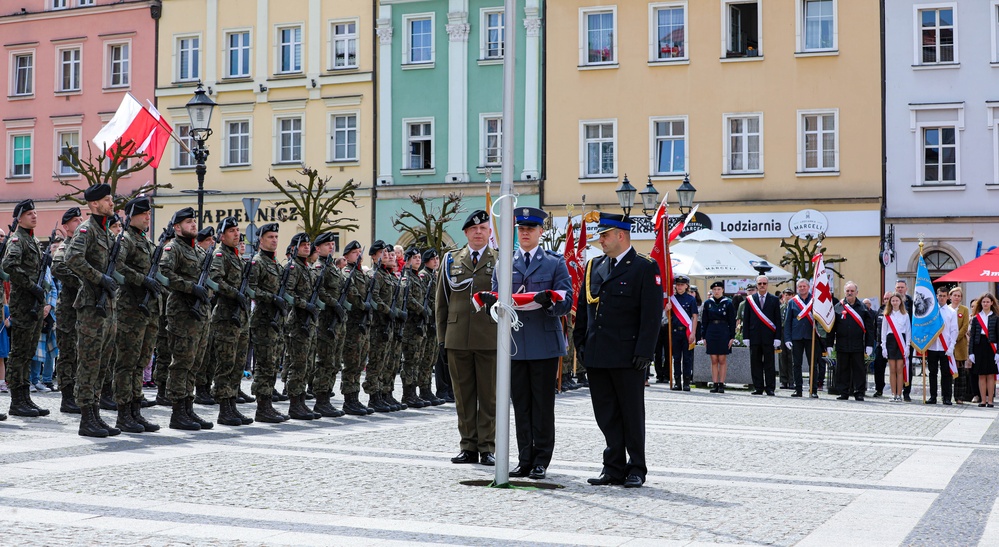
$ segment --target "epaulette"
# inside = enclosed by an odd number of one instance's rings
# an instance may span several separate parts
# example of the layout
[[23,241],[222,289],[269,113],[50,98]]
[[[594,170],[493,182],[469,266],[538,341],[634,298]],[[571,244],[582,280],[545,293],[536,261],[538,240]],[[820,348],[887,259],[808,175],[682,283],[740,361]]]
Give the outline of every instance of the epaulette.
[[551,256],[558,258],[564,258],[564,256],[563,255],[551,250],[545,250],[545,253]]
[[645,260],[648,262],[655,262],[654,260],[649,257],[649,256],[642,253],[637,253],[636,251],[636,256]]

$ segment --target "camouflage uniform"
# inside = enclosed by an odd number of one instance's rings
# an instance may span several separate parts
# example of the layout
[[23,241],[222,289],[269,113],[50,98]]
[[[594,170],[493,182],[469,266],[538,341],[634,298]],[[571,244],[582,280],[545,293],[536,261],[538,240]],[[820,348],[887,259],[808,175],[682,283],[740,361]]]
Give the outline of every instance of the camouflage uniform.
[[369,340],[378,342],[371,346],[363,387],[366,394],[383,393],[384,389],[381,383],[384,376],[389,354],[393,347],[393,334],[389,328],[392,300],[393,295],[399,283],[394,274],[379,265],[372,275],[371,281],[374,285],[372,296],[374,310],[372,314],[373,318],[369,328]]
[[250,273],[249,287],[255,292],[254,300],[256,305],[250,318],[250,330],[254,345],[254,370],[251,390],[253,395],[270,398],[273,394],[278,362],[283,351],[282,328],[282,321],[271,323],[279,310],[274,303],[278,290],[283,269],[274,258],[274,252],[260,251],[253,258]]
[[[42,305],[30,291],[36,284],[41,266],[42,253],[39,242],[29,230],[19,227],[10,237],[2,263],[2,270],[9,275],[11,287],[10,302],[10,325],[11,346],[9,356],[6,363],[6,382],[11,389],[28,389],[30,364],[38,345],[43,324]],[[32,318],[31,313],[37,303],[39,311]]]
[[117,339],[122,341],[117,347],[117,359],[115,364],[113,385],[115,402],[121,405],[142,397],[142,374],[152,355],[159,328],[159,295],[154,295],[146,304],[148,315],[138,308],[146,298],[147,291],[142,282],[149,271],[156,246],[146,237],[145,233],[133,227],[128,227],[123,238],[118,270],[125,279],[120,289],[116,306],[119,322],[117,328]]
[[429,395],[435,364],[439,355],[434,314],[435,307],[437,275],[436,271],[425,267],[421,273],[426,282],[426,289],[429,294],[427,298],[427,310],[430,314],[424,319],[426,327],[421,355],[421,360],[417,369],[415,382],[417,386],[427,389]]
[[188,397],[193,397],[195,374],[194,368],[198,352],[198,345],[202,342],[205,320],[196,318],[192,310],[199,299],[192,293],[201,273],[202,255],[206,252],[194,244],[192,239],[178,237],[165,247],[161,264],[161,272],[169,281],[169,293],[166,306],[167,328],[172,355],[167,383],[167,396],[175,402]]
[[295,397],[305,393],[310,376],[311,365],[309,356],[314,357],[314,347],[316,339],[316,325],[306,308],[314,286],[314,273],[304,260],[296,257],[291,260],[286,267],[291,269],[286,292],[294,298],[294,304],[286,319],[285,332],[287,347],[285,366],[287,373],[287,393],[289,397]]
[[403,331],[402,352],[405,361],[402,376],[403,385],[409,387],[422,385],[419,381],[419,372],[423,364],[424,360],[426,334],[424,312],[424,300],[428,292],[426,275],[422,272],[418,273],[414,270],[408,269],[404,271],[405,281],[409,288],[408,298],[405,304],[408,315]]
[[220,245],[212,260],[211,269],[211,277],[219,285],[217,302],[211,320],[211,343],[213,360],[216,366],[215,370],[213,395],[216,400],[236,398],[247,356],[249,341],[249,312],[240,307],[238,293],[242,280],[244,263],[235,250],[224,245]]
[[76,311],[73,305],[80,288],[80,280],[68,267],[65,262],[65,257],[74,237],[71,235],[64,241],[62,246],[53,253],[52,276],[61,283],[61,289],[58,294],[56,308],[56,325],[57,341],[61,341],[56,368],[56,376],[60,391],[67,386],[71,388],[74,382],[78,363],[75,326],[77,321]]
[[[341,391],[345,396],[358,393],[360,389],[360,380],[370,348],[369,339],[370,326],[365,329],[361,326],[367,315],[364,304],[372,278],[365,274],[362,269],[354,274],[347,300],[351,305],[347,322],[343,348],[343,360],[344,366],[341,376]],[[347,265],[351,269],[361,266],[357,265]]]
[[334,332],[329,332],[330,325],[334,322],[336,315],[335,307],[339,306],[338,300],[346,280],[346,275],[331,263],[328,267],[323,268],[317,275],[322,275],[323,279],[320,289],[320,300],[325,304],[325,308],[320,315],[316,343],[317,361],[312,383],[313,389],[316,393],[332,393],[337,375],[341,369],[340,354],[342,350],[346,331],[345,322],[339,321],[334,328]]
[[[155,366],[153,378],[159,389],[164,389],[168,381],[169,365],[172,359],[172,353],[169,341],[169,334],[167,327],[166,302],[167,298],[161,298],[159,304],[158,325],[155,356]],[[166,257],[168,251],[164,250],[162,257]]]

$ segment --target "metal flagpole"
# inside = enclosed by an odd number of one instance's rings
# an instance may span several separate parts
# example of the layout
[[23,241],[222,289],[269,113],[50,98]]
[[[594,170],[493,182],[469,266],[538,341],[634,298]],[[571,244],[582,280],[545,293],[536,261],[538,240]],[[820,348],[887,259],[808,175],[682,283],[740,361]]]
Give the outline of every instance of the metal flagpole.
[[[513,206],[513,196],[515,84],[515,53],[517,20],[515,0],[505,0],[504,30],[502,148],[501,192],[499,257],[497,263],[499,302],[512,307]],[[500,486],[509,484],[509,474],[511,341],[511,317],[508,309],[498,313],[497,338],[496,420],[496,459],[494,485]]]

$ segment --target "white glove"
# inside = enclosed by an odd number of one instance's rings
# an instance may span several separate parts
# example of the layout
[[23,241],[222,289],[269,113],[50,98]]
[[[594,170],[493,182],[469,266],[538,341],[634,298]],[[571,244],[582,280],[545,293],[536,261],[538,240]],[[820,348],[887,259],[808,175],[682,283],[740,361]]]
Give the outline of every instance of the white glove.
[[785,341],[785,346],[788,350],[792,350],[793,348],[793,344],[791,341],[787,341],[786,343]]
[[969,360],[971,364],[975,364],[975,358],[974,354],[971,354],[970,353],[968,361]]
[[871,356],[873,352],[873,347],[869,346],[868,345],[865,349],[865,353],[867,356]]
[[746,338],[743,342],[745,347],[749,348],[750,346],[750,341],[747,339]]
[[953,348],[949,348],[946,352],[945,354],[949,357],[953,357],[954,352]]
[[999,365],[999,355],[998,353],[995,357],[995,362],[998,367]]
[[773,344],[774,349],[778,349],[779,348],[781,343],[779,339],[775,339],[774,342],[774,346]]
[[888,356],[887,349],[883,347],[882,350],[882,357],[886,359],[888,358]]

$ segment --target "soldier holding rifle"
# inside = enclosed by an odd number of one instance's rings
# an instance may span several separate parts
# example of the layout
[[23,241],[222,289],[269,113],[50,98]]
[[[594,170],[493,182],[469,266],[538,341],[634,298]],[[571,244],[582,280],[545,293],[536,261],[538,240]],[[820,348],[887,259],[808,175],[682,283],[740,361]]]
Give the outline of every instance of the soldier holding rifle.
[[317,357],[315,371],[312,377],[312,384],[316,399],[313,411],[325,417],[342,417],[344,412],[332,406],[330,400],[337,375],[341,369],[339,357],[343,346],[346,315],[346,297],[349,290],[349,278],[333,265],[334,240],[332,232],[325,232],[316,237],[314,244],[318,253],[320,266],[316,273],[319,284],[319,297],[326,308],[320,313],[316,341],[316,351]]
[[284,322],[273,319],[287,312],[288,304],[282,297],[278,297],[283,270],[274,257],[278,246],[279,228],[278,223],[268,223],[260,227],[258,235],[259,250],[251,261],[249,287],[253,292],[256,305],[250,317],[250,333],[254,343],[254,377],[251,390],[256,399],[257,406],[255,418],[257,422],[270,423],[280,423],[289,419],[287,415],[281,414],[275,410],[272,404],[278,363],[283,350],[282,335]]
[[371,313],[369,303],[372,281],[363,271],[361,262],[362,252],[361,245],[356,241],[350,241],[343,251],[348,264],[348,277],[352,279],[347,300],[351,305],[347,321],[343,352],[344,366],[341,377],[341,390],[344,396],[343,410],[346,414],[360,416],[370,414],[375,411],[360,403],[358,396],[360,389],[360,379],[369,351],[368,318]]

